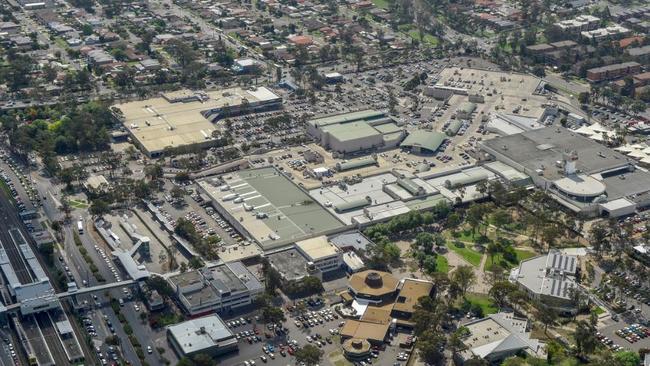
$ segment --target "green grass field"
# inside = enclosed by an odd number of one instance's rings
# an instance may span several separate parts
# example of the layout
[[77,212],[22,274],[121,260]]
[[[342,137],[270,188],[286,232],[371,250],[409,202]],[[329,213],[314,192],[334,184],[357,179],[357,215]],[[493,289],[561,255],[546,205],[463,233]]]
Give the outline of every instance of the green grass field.
[[523,260],[536,256],[537,254],[533,252],[519,249],[514,249],[517,256],[517,260],[516,263],[509,262],[504,260],[501,253],[495,254],[493,261],[488,255],[486,266],[486,270],[492,270],[492,266],[498,266],[502,261],[506,265],[505,269],[511,269],[515,267]]
[[84,209],[89,207],[89,205],[83,202],[73,200],[69,200],[69,202],[70,206],[75,208]]
[[373,4],[377,7],[379,8],[386,9],[388,8],[390,4],[388,0],[372,0]]
[[[422,42],[431,46],[437,46],[439,43],[439,39],[436,37],[427,33],[425,33],[422,39]],[[419,41],[420,41],[420,32],[416,29],[411,29],[413,30],[409,30],[407,34],[413,39]]]
[[487,295],[475,294],[467,294],[466,297],[467,301],[474,305],[478,305],[482,310],[485,316],[486,315],[495,313],[499,310],[492,304],[492,302]]
[[442,255],[438,255],[436,258],[436,272],[443,273],[448,273],[449,271],[449,266],[447,258]]
[[483,254],[476,251],[467,247],[468,246],[462,247],[456,246],[456,244],[451,241],[448,245],[449,249],[455,252],[463,258],[468,262],[474,266],[479,267]]

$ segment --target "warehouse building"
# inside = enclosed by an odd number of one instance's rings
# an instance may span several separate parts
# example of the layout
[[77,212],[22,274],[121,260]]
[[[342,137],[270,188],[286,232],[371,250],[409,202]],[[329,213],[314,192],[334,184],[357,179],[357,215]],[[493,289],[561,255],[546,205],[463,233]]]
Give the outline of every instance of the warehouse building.
[[480,183],[495,179],[498,175],[482,167],[470,166],[464,166],[434,171],[427,171],[406,176],[396,172],[384,173],[365,177],[359,181],[326,186],[310,190],[309,194],[312,198],[320,203],[343,223],[363,227],[378,222],[389,220],[393,217],[413,211],[427,210],[441,203],[450,204],[460,202],[467,203],[485,198],[485,193],[481,193],[478,188]]
[[635,166],[633,160],[614,150],[600,144],[571,130],[559,127],[548,127],[497,138],[481,142],[481,149],[495,159],[529,176],[535,185],[544,190],[559,203],[571,210],[591,217],[600,215],[608,217],[617,217],[633,213],[636,209],[650,205],[650,173]]
[[128,131],[135,144],[149,157],[158,157],[167,149],[195,146],[202,147],[210,147],[218,141],[212,134],[216,130],[213,123],[225,117],[281,108],[283,100],[269,89],[264,87],[257,87],[250,89],[235,88],[218,91],[198,92],[183,90],[166,93],[160,97],[124,103],[116,105],[112,108],[114,115],[124,126]]
[[464,102],[457,108],[456,113],[457,118],[464,119],[470,119],[472,116],[472,112],[473,114],[476,109],[476,104],[471,102]]
[[377,166],[378,164],[377,160],[375,156],[365,157],[348,161],[338,162],[336,164],[336,171],[341,172],[348,171],[362,168],[372,166]]
[[237,350],[238,346],[236,337],[217,314],[190,320],[167,327],[166,333],[169,342],[179,358],[190,357],[200,354],[206,354],[212,357]]
[[413,153],[418,154],[431,154],[435,153],[445,140],[447,137],[443,133],[431,131],[417,130],[409,133],[409,134],[400,145],[401,148],[407,149]]
[[273,167],[251,169],[228,173],[218,177],[204,179],[198,182],[200,190],[211,199],[213,207],[237,230],[258,242],[264,250],[280,247],[306,238],[337,231],[344,227],[338,219],[297,186],[285,175]]
[[383,112],[371,110],[366,110],[342,114],[313,119],[307,122],[307,133],[319,142],[321,146],[339,154],[359,153],[365,151],[371,151],[379,149],[387,149],[398,146],[406,135],[405,130],[399,126],[395,120]]

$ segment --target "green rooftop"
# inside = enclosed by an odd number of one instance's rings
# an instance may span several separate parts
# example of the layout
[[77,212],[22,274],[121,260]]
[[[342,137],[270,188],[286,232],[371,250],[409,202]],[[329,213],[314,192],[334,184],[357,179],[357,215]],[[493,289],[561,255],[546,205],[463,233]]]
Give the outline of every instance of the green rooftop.
[[[286,177],[273,168],[261,168],[241,171],[235,173],[240,180],[236,183],[232,181],[227,183],[232,184],[232,193],[237,193],[246,198],[246,204],[253,206],[258,213],[265,213],[267,217],[259,219],[277,235],[280,242],[289,239],[300,240],[307,236],[341,227],[342,223]],[[274,241],[269,238],[257,238],[265,248],[273,246]],[[235,217],[243,216],[244,214],[241,210],[234,213]]]
[[354,122],[350,123],[328,125],[322,127],[323,132],[326,132],[339,141],[347,141],[360,139],[381,134],[376,129],[364,122]]
[[362,110],[362,111],[340,114],[310,120],[308,123],[312,125],[317,125],[322,127],[327,126],[333,124],[340,124],[349,122],[360,121],[371,121],[371,120],[385,117],[386,114],[384,112],[373,110]]
[[426,131],[422,130],[418,130],[410,133],[400,145],[402,147],[417,148],[429,150],[431,152],[435,152],[440,146],[447,137],[445,134],[438,132]]

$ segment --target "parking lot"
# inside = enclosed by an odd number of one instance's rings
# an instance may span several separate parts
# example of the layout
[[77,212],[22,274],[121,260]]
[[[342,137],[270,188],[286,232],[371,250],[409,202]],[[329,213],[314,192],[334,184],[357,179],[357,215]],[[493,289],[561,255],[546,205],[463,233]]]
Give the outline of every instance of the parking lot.
[[[281,324],[264,324],[258,312],[251,312],[223,318],[226,324],[238,338],[239,346],[238,352],[222,356],[222,362],[229,365],[248,366],[265,364],[283,366],[295,363],[294,352],[296,348],[309,344],[316,346],[323,350],[322,364],[355,365],[343,357],[339,333],[340,328],[345,320],[337,314],[333,307],[319,303],[314,306],[299,301],[285,307],[286,321]],[[405,360],[407,349],[399,347],[400,340],[407,337],[407,334],[396,334],[383,349],[375,349],[369,359],[356,361],[356,365],[383,365],[387,366],[402,365]]]

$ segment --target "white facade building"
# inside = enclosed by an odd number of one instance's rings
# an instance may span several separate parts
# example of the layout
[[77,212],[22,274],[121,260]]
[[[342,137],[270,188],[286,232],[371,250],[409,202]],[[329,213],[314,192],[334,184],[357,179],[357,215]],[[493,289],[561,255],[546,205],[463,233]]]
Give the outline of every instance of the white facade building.
[[342,251],[329,241],[326,236],[319,236],[317,237],[297,242],[296,243],[296,247],[301,254],[310,262],[314,264],[322,273],[339,269],[342,263]]

